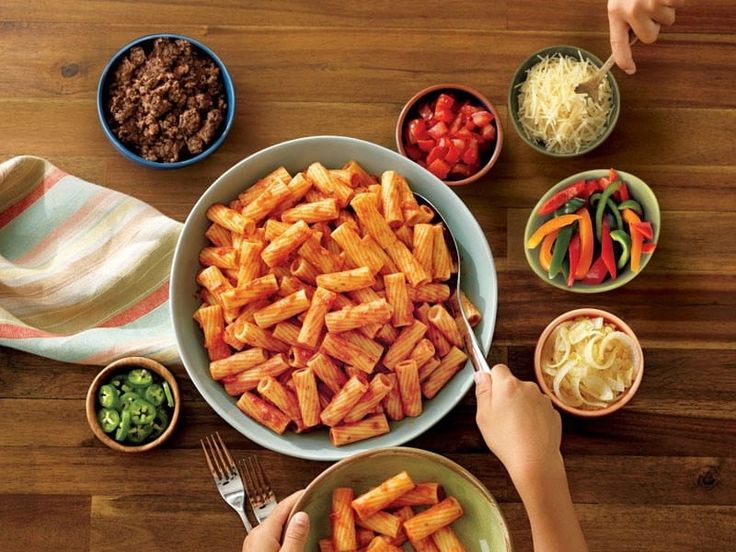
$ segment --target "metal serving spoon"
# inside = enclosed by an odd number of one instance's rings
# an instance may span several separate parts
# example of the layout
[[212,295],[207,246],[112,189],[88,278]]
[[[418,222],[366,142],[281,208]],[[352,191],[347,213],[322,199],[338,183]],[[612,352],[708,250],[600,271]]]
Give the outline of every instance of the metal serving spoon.
[[474,368],[477,371],[490,372],[490,368],[472,328],[462,307],[460,281],[462,261],[455,238],[446,221],[438,209],[428,200],[420,194],[413,192],[418,201],[427,205],[435,212],[442,222],[445,230],[445,234],[450,236],[450,240],[445,240],[450,247],[450,253],[457,266],[457,272],[451,276],[448,284],[453,292],[450,299],[450,304],[457,321],[459,322],[458,326],[463,336],[467,351]]

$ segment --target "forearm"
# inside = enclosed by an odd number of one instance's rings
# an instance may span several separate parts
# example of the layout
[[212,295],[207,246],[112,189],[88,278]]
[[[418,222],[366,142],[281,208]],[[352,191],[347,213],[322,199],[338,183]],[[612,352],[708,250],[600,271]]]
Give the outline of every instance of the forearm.
[[559,462],[540,471],[531,471],[526,473],[512,474],[512,478],[524,504],[530,521],[535,552],[556,552],[563,550],[570,552],[587,552],[588,549],[572,503],[563,461],[560,456]]

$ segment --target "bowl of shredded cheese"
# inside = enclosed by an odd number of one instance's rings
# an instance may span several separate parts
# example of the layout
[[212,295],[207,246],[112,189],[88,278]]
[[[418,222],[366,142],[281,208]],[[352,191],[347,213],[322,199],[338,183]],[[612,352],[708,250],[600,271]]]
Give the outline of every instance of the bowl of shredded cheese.
[[602,65],[601,61],[591,53],[580,48],[562,45],[545,48],[534,53],[521,64],[515,73],[509,91],[509,111],[512,122],[521,139],[537,151],[556,157],[575,157],[589,152],[604,142],[611,133],[616,124],[620,109],[620,96],[617,82],[610,71],[602,81],[596,98],[574,93],[576,85],[591,78]]
[[619,318],[603,310],[591,308],[583,308],[570,311],[558,317],[550,323],[541,335],[536,347],[534,360],[536,376],[541,388],[560,409],[578,416],[595,417],[609,414],[623,407],[635,394],[642,380],[644,363],[641,345],[631,328]]

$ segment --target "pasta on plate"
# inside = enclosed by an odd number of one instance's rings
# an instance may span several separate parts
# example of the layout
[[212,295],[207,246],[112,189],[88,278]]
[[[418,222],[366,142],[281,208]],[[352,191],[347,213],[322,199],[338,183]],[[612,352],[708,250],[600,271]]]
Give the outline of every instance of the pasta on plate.
[[358,550],[365,550],[369,552],[393,552],[402,550],[401,546],[408,541],[415,551],[464,552],[465,548],[450,525],[464,514],[463,508],[455,497],[440,499],[441,487],[437,482],[414,483],[406,470],[384,481],[376,487],[357,497],[351,487],[338,487],[332,491],[331,522],[331,536],[318,541],[320,552],[340,552]]
[[[405,178],[394,171],[386,171],[377,179],[352,160],[340,169],[329,169],[317,162],[293,176],[282,166],[251,185],[227,205],[218,203],[209,207],[207,216],[211,223],[205,234],[211,244],[200,251],[201,269],[197,275],[202,303],[193,316],[203,330],[211,377],[221,383],[228,394],[239,397],[237,405],[245,414],[280,435],[292,427],[297,433],[328,426],[335,447],[389,432],[389,421],[422,414],[422,399],[432,399],[466,362],[462,338],[449,305],[451,290],[447,282],[456,271],[442,225],[428,206],[418,204]],[[463,293],[462,306],[473,326],[480,321],[480,312]]]

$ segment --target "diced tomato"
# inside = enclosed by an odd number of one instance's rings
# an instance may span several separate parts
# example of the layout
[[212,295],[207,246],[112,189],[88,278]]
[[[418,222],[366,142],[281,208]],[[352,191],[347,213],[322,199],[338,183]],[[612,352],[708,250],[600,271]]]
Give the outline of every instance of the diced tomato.
[[420,150],[424,152],[429,152],[434,148],[436,144],[435,140],[428,138],[429,139],[419,140],[417,144]]
[[445,122],[438,122],[428,130],[429,135],[436,140],[437,140],[448,133],[448,128]]
[[426,122],[422,119],[413,119],[409,124],[409,139],[411,143],[415,144],[421,139],[426,139],[430,136],[427,133]]
[[457,163],[450,169],[450,174],[457,176],[461,178],[467,178],[473,174],[469,166],[463,163]]
[[457,133],[458,131],[464,124],[463,115],[459,114],[455,116],[455,118],[450,126],[449,131],[450,134],[453,135]]
[[461,153],[460,149],[455,146],[451,141],[444,158],[449,164],[454,164],[461,160]]
[[442,147],[438,145],[433,148],[429,153],[427,157],[427,163],[432,164],[435,160],[439,159],[443,159],[446,155],[447,149]]
[[488,124],[482,128],[481,135],[483,139],[487,142],[493,142],[496,138],[496,128],[492,124]]
[[455,98],[445,93],[441,93],[438,97],[436,103],[435,110],[452,110],[455,105]]
[[437,158],[430,162],[427,169],[440,179],[445,179],[449,173],[451,167],[442,159]]
[[423,120],[427,121],[431,119],[433,115],[433,111],[430,106],[429,104],[425,103],[419,107],[418,112],[420,116]]
[[408,157],[414,161],[420,160],[423,156],[423,151],[417,146],[412,144],[405,145],[405,150]]
[[497,126],[493,125],[494,115],[482,106],[475,106],[466,100],[461,103],[451,93],[440,93],[433,102],[424,103],[418,107],[418,117],[410,120],[403,131],[404,147],[407,156],[432,172],[440,178],[463,179],[479,171],[483,161],[480,156],[487,160],[487,151],[497,139]]
[[478,143],[476,139],[471,139],[467,146],[467,147],[463,154],[462,158],[463,162],[469,165],[473,165],[478,162],[479,158],[478,151]]
[[452,138],[451,141],[454,146],[459,149],[461,153],[465,151],[466,145],[466,141],[460,138]]
[[479,127],[484,127],[490,124],[494,116],[489,112],[484,110],[476,111],[472,116],[472,120],[475,125]]

